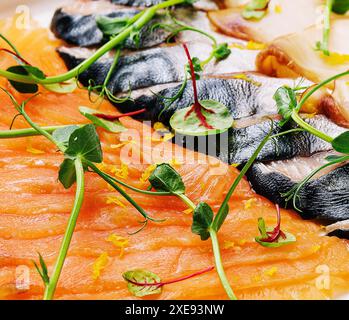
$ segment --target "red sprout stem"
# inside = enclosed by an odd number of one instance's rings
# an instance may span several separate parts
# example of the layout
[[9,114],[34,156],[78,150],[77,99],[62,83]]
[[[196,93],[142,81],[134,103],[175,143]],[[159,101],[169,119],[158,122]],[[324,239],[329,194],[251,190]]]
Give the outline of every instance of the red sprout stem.
[[281,229],[281,215],[280,208],[278,204],[276,204],[277,216],[277,224],[273,231],[271,232],[267,232],[268,236],[269,237],[265,239],[261,239],[262,242],[266,242],[271,243],[275,242],[280,236],[285,239],[287,237]]
[[8,49],[4,48],[0,48],[0,51],[3,51],[8,53],[14,56],[25,64],[29,66],[32,66],[29,62],[24,59],[14,52]]
[[183,281],[200,275],[211,271],[215,268],[212,266],[210,267],[205,269],[186,276],[167,281],[155,283],[142,283],[130,280],[128,280],[130,283],[138,286],[154,286],[158,288],[162,287],[165,285],[171,284]]
[[111,115],[100,113],[94,113],[94,116],[105,120],[112,121],[119,119],[123,117],[132,116],[140,114],[145,112],[146,110],[144,107],[143,109],[127,113],[119,115]]
[[[203,108],[198,99],[197,88],[195,72],[191,57],[187,46],[184,42],[183,47],[187,56],[190,69],[193,89],[194,99],[194,103],[192,107],[187,113],[185,117],[186,118],[194,111],[196,115],[200,121],[202,125],[208,129],[214,129],[212,126],[207,123],[206,118],[203,114],[202,112],[202,108]],[[209,111],[207,112],[214,113],[214,111],[212,110],[206,110]]]
[[192,84],[193,88],[194,98],[194,105],[200,105],[200,107],[201,107],[200,103],[199,103],[197,91],[196,78],[194,67],[192,61],[187,45],[184,43],[182,44],[186,54],[188,61],[191,73]]

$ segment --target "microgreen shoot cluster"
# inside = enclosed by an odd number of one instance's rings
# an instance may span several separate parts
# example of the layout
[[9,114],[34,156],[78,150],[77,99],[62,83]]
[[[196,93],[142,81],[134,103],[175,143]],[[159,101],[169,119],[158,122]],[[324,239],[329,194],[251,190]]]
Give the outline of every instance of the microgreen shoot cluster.
[[205,100],[199,101],[196,78],[195,67],[192,60],[187,46],[183,43],[183,47],[187,56],[191,74],[194,102],[192,106],[176,111],[170,119],[170,126],[178,133],[189,135],[204,135],[221,133],[229,129],[233,123],[233,119],[227,107],[215,100]]
[[285,199],[286,203],[292,200],[293,206],[296,210],[301,211],[298,207],[297,203],[300,199],[300,193],[303,187],[318,173],[328,167],[338,164],[343,164],[349,160],[349,131],[347,131],[334,138],[329,136],[325,133],[313,127],[303,120],[299,114],[303,106],[312,95],[325,86],[338,79],[349,75],[349,70],[331,77],[314,86],[298,101],[296,93],[294,90],[288,87],[282,87],[277,90],[274,96],[274,99],[278,108],[279,113],[283,118],[280,124],[283,125],[292,120],[298,125],[298,127],[306,131],[331,144],[332,148],[340,154],[327,157],[326,159],[327,163],[316,169],[312,172],[300,182],[295,185],[292,189],[282,195]]
[[323,29],[323,36],[322,41],[318,41],[316,44],[316,50],[322,51],[323,55],[330,56],[330,51],[329,46],[331,27],[331,13],[333,12],[337,14],[344,15],[349,11],[349,0],[326,0],[325,9],[324,8]]

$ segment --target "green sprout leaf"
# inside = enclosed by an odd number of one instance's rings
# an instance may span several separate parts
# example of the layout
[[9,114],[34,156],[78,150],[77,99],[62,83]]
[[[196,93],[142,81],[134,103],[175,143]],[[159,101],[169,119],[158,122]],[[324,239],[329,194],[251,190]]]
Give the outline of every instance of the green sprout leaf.
[[210,235],[209,228],[213,220],[213,212],[211,208],[208,204],[202,202],[197,205],[197,206],[194,211],[193,216],[193,220],[192,227],[191,229],[194,234],[200,235],[202,241],[203,240],[204,241],[210,238]]
[[271,242],[265,242],[261,240],[268,238],[268,232],[273,232],[275,228],[272,228],[266,227],[265,222],[263,218],[259,218],[258,221],[258,228],[261,235],[261,236],[255,238],[255,241],[264,247],[271,248],[276,248],[296,242],[296,237],[290,233],[286,232],[283,232],[284,237],[280,236],[275,241]]
[[40,276],[43,281],[45,285],[48,285],[50,281],[50,279],[48,275],[48,271],[47,266],[41,254],[39,253],[38,252],[39,258],[40,268],[34,260],[33,262],[35,267]]
[[159,276],[152,272],[145,270],[139,269],[128,271],[122,274],[124,279],[127,283],[128,289],[130,293],[137,297],[142,297],[150,295],[160,294],[162,290],[161,287],[161,280]]
[[60,128],[54,131],[52,134],[53,139],[57,142],[57,145],[64,147],[62,148],[66,148],[68,147],[69,139],[71,135],[75,130],[79,129],[79,126],[75,125],[69,125],[71,126],[66,126],[62,128]]
[[[28,70],[30,70],[36,75],[38,79],[39,78],[41,78],[37,76],[43,75],[43,73],[38,69],[34,67],[28,66],[12,66],[7,69],[8,72],[10,72],[14,73],[18,75],[25,75],[27,76],[31,74]],[[8,80],[11,84],[18,92],[23,93],[36,93],[38,90],[38,85],[36,84],[31,84],[19,82],[11,80]]]
[[219,61],[222,60],[226,59],[231,53],[231,49],[229,48],[227,43],[221,43],[223,44],[219,44],[214,48],[213,53],[213,57],[214,55],[215,59]]
[[63,82],[51,84],[47,84],[43,85],[43,87],[52,92],[64,94],[74,92],[77,87],[77,83],[76,79],[70,79],[70,80]]
[[103,158],[102,153],[100,141],[95,128],[93,124],[89,124],[82,127],[73,131],[69,139],[68,147],[65,152],[65,154],[73,158],[78,157],[82,158],[82,160],[87,160],[96,163],[101,163]]
[[284,86],[277,89],[277,90],[273,97],[276,103],[278,110],[279,114],[283,117],[283,120],[278,124],[281,126],[285,125],[291,118],[293,110],[297,108],[297,98],[295,93],[293,89],[289,87]]
[[244,8],[242,12],[242,14],[243,18],[248,20],[252,19],[259,20],[263,18],[266,15],[268,7],[270,0],[251,0]]
[[124,17],[122,18],[118,17],[112,18],[104,16],[97,16],[96,18],[96,22],[98,27],[102,32],[104,35],[109,36],[113,36],[118,34],[126,28],[129,24],[130,17]]
[[[203,70],[200,58],[194,57],[192,59],[193,68],[194,68],[195,77],[197,80],[200,79],[200,72],[204,71]],[[186,64],[185,69],[188,74],[191,74],[191,70],[189,64]]]
[[332,142],[332,147],[337,151],[345,154],[349,154],[349,131],[346,131],[335,138]]
[[67,158],[66,158],[60,166],[59,175],[59,181],[61,182],[65,189],[69,189],[76,181],[76,172],[75,167],[74,160]]
[[185,186],[181,177],[174,168],[173,169],[169,164],[163,164],[157,165],[156,169],[152,173],[149,178],[149,181],[154,188],[158,191],[170,192],[176,194],[184,194],[185,190]]
[[212,224],[212,229],[217,232],[219,231],[224,222],[226,218],[229,213],[229,206],[227,205],[225,205],[222,210],[221,213],[222,214],[216,215],[216,216]]
[[113,133],[117,133],[127,131],[127,130],[118,119],[112,120],[103,119],[102,117],[98,117],[98,115],[104,115],[99,112],[93,109],[92,109],[85,107],[80,107],[79,109],[80,113],[90,120],[93,124],[106,130]]
[[201,110],[203,115],[206,119],[206,121],[213,129],[206,128],[202,123],[194,111],[188,117],[187,115],[191,108],[191,107],[184,108],[179,110],[174,113],[170,120],[170,124],[173,129],[178,133],[186,135],[200,136],[211,135],[211,134],[215,135],[227,131],[233,124],[234,120],[229,111],[227,107],[221,103],[217,101],[211,100],[201,100],[200,103],[202,107]]
[[338,14],[344,15],[345,14],[349,11],[349,1],[347,0],[334,0],[332,8],[332,11]]

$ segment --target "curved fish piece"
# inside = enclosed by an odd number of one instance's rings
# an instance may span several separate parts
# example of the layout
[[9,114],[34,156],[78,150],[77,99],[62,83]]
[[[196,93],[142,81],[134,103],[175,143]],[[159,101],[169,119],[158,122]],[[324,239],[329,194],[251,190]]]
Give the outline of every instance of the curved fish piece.
[[[141,11],[137,9],[127,8],[114,8],[111,12],[105,13],[98,12],[98,14],[83,14],[73,11],[68,8],[61,8],[56,10],[51,23],[51,29],[57,38],[64,40],[67,44],[83,47],[89,47],[101,45],[108,40],[98,27],[96,20],[97,16],[102,16],[110,18],[131,18]],[[128,38],[125,43],[125,48],[132,49],[146,48],[158,45],[164,42],[171,33],[160,28],[152,29],[153,24],[160,23],[168,23],[169,18],[164,15],[158,15],[140,31],[139,44],[137,45],[132,39]]]
[[[166,46],[125,54],[120,57],[118,65],[109,82],[108,87],[114,95],[131,90],[139,89],[167,83],[179,82],[183,80],[184,76],[184,68],[187,62],[187,58],[181,45],[169,45]],[[205,67],[204,74],[208,75],[212,74],[219,75],[229,74],[254,69],[254,64],[255,52],[250,52],[251,55],[238,53],[236,54],[232,53],[228,58],[217,63],[212,61]],[[93,64],[89,69],[81,74],[79,78],[83,85],[87,86],[91,78],[97,84],[102,84],[113,62],[113,57],[110,55],[106,55]],[[69,69],[74,68],[94,52],[83,48],[72,48],[62,47],[57,50]],[[192,56],[204,60],[210,55],[212,48],[210,44],[194,42],[187,44]]]
[[[298,208],[300,209],[299,214],[306,219],[312,219],[317,218],[332,222],[345,220],[349,219],[349,165],[343,165],[343,166],[331,168],[323,172],[319,175],[315,177],[304,186],[299,193],[299,197],[296,203]],[[267,163],[255,163],[247,175],[248,179],[256,192],[285,207],[293,206],[292,199],[287,205],[282,194],[286,193],[294,187],[313,170],[325,163],[325,154],[318,154],[313,157],[307,158],[295,158],[290,160]]]
[[[297,156],[308,157],[318,152],[327,151],[332,149],[331,145],[323,140],[307,132],[300,132],[289,134],[275,138],[267,143],[259,154],[256,160],[262,162],[289,159]],[[264,138],[271,131],[271,120],[264,121],[242,128],[230,128],[228,135],[228,148],[219,150],[219,159],[230,164],[241,164],[247,162],[251,157]],[[331,136],[336,136],[345,131],[345,129],[338,126],[321,114],[310,119],[304,119],[307,123]],[[281,128],[275,120],[272,133],[277,134],[288,129],[286,128]]]
[[[319,17],[318,9],[323,5],[323,0],[291,0],[276,0],[278,1],[271,0],[269,6],[268,12],[266,16],[259,20],[252,19],[247,20],[242,17],[243,8],[240,4],[236,4],[231,0],[231,8],[209,12],[208,16],[213,25],[218,28],[221,32],[234,37],[246,40],[251,40],[265,43],[269,43],[278,37],[291,33],[300,31],[309,26],[316,24]],[[298,14],[301,10],[302,14]]]
[[[262,116],[277,114],[277,109],[273,97],[276,90],[283,85],[294,85],[295,81],[288,79],[275,79],[251,73],[236,73],[223,78],[213,75],[209,75],[207,79],[197,80],[198,96],[200,100],[206,100],[211,99],[219,101],[228,107],[235,120],[258,115]],[[193,102],[193,88],[189,81],[180,98],[169,107],[165,108],[165,101],[162,97],[172,97],[176,95],[182,84],[171,85],[167,88],[160,90],[151,90],[139,96],[132,101],[128,101],[118,106],[120,110],[127,112],[136,110],[141,108],[145,108],[149,111],[141,116],[154,121],[161,121],[168,124],[169,120],[175,111],[190,106]],[[161,112],[161,118],[158,117]]]

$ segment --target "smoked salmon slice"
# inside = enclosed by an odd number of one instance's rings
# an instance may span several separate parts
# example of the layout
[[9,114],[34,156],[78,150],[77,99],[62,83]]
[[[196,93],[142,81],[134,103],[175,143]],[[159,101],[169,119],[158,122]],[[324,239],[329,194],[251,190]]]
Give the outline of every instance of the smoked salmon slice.
[[[180,200],[170,197],[162,198],[130,193],[139,204],[153,217],[166,220],[160,223],[151,223],[141,232],[132,236],[128,234],[138,228],[139,214],[93,173],[87,173],[85,200],[56,292],[55,299],[133,299],[122,277],[123,272],[136,268],[148,269],[165,279],[184,275],[213,265],[213,255],[209,241],[205,242],[191,232],[192,217]],[[252,191],[247,181],[243,180],[230,201],[230,213],[219,235],[223,259],[229,280],[239,299],[325,299],[334,297],[349,290],[349,249],[347,240],[322,235],[322,227],[318,223],[302,220],[295,212],[282,210],[283,228],[298,237],[294,244],[274,249],[261,247],[253,239],[258,235],[257,219],[263,216],[269,226],[275,224],[275,208],[272,203]],[[0,299],[42,299],[43,284],[31,261],[37,258],[37,251],[43,255],[50,272],[56,258],[74,198],[74,188],[66,191],[57,180],[58,167],[62,161],[62,157],[50,143],[40,137],[0,140],[0,291]],[[123,163],[121,155],[122,150],[120,134],[110,134],[99,130],[104,153],[103,169],[120,176],[134,186],[145,187],[147,169],[156,162],[150,155],[159,146],[159,157],[164,162],[171,162],[183,178],[189,198],[194,202],[207,201],[216,211],[223,200],[227,190],[238,174],[238,170],[209,157],[205,163],[199,161],[201,156],[189,150],[183,150],[182,154],[173,157],[173,144],[152,139],[153,131],[144,132],[141,123],[129,118],[123,118],[124,125],[144,142],[139,152],[142,163]],[[79,105],[115,113],[115,108],[108,103],[94,104],[89,101],[86,90],[78,89],[74,93],[62,95],[44,91],[30,102],[27,109],[33,120],[42,125],[57,125],[87,122],[78,112]],[[43,69],[48,74],[60,74],[66,69],[55,50],[60,44],[57,40],[52,40],[47,30],[33,27],[28,30],[17,30],[11,21],[4,21],[0,31],[12,40],[27,60]],[[199,277],[166,286],[161,294],[149,297],[153,299],[227,299],[216,273],[212,271]],[[16,113],[6,94],[0,93],[0,129],[7,129]],[[103,253],[107,258],[105,264],[98,277],[93,277],[94,263]],[[107,240],[111,234],[128,239],[122,248]],[[28,286],[24,288],[17,285],[20,271],[27,270]],[[0,53],[0,67],[5,68],[14,63],[11,57]],[[1,79],[0,85],[8,89],[20,100],[28,98],[13,91],[7,82]],[[24,128],[26,122],[18,117],[13,128]],[[185,161],[185,154],[197,160],[189,163]],[[128,145],[138,145],[136,141]]]

